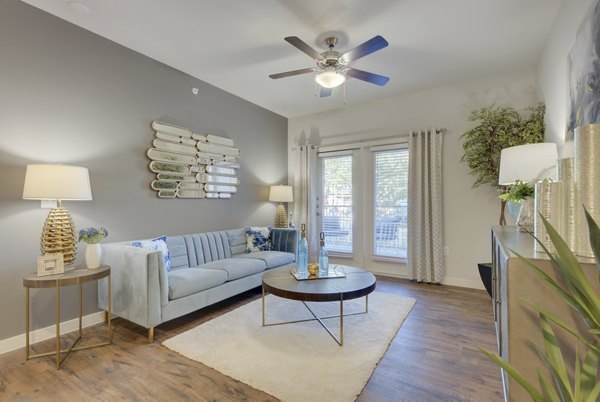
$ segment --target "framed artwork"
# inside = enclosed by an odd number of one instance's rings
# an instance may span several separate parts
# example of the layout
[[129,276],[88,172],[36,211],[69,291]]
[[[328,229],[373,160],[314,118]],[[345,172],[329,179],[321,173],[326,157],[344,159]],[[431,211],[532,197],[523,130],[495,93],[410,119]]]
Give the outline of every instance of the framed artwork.
[[567,119],[567,140],[573,139],[575,128],[588,124],[600,123],[600,1],[596,1],[585,17],[578,31],[575,43],[568,57],[569,73],[569,113]]
[[48,254],[41,256],[37,257],[37,272],[38,276],[43,276],[64,273],[64,261],[62,253],[58,253],[54,254]]

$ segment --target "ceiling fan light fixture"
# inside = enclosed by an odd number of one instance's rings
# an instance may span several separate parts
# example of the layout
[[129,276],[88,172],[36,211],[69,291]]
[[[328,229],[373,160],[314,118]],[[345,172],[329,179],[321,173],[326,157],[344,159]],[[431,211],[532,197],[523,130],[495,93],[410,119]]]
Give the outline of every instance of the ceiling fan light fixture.
[[315,78],[315,81],[321,86],[329,89],[337,87],[344,83],[346,80],[346,76],[343,74],[336,71],[332,69],[333,70],[328,70],[318,73]]

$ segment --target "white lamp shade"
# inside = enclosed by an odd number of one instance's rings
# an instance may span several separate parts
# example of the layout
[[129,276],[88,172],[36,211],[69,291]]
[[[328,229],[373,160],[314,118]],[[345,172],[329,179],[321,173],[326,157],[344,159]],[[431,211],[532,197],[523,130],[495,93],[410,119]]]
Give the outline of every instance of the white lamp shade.
[[23,192],[23,199],[42,200],[92,200],[88,169],[83,167],[65,165],[49,164],[36,164],[27,166],[25,181]]
[[507,185],[515,183],[518,180],[525,182],[533,182],[547,178],[557,181],[556,165],[558,156],[557,151],[557,147],[555,143],[535,143],[506,148],[501,151],[499,181],[499,185]]
[[334,88],[344,83],[346,79],[345,75],[337,72],[334,70],[327,70],[316,75],[315,80],[319,85],[325,88],[330,88],[328,89]]
[[276,202],[293,202],[293,190],[292,186],[280,185],[275,186],[271,186],[270,189],[269,201]]

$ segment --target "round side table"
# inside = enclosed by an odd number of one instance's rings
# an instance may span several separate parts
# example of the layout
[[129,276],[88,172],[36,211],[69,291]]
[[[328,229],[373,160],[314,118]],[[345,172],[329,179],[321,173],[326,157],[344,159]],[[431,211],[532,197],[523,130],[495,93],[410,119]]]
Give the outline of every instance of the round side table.
[[[26,360],[45,356],[56,355],[56,368],[59,369],[62,363],[71,351],[87,349],[111,344],[111,307],[110,266],[103,265],[96,269],[76,269],[60,274],[45,276],[37,276],[37,272],[28,275],[23,278],[23,285],[26,291]],[[30,301],[29,292],[30,288],[56,288],[56,344],[55,351],[51,352],[35,354],[30,354]],[[82,318],[83,310],[82,301],[83,283],[85,282],[102,279],[107,277],[108,283],[108,302],[107,321],[107,329],[108,341],[96,344],[76,347],[76,345],[82,337]],[[68,349],[60,349],[60,287],[79,285],[79,336]]]

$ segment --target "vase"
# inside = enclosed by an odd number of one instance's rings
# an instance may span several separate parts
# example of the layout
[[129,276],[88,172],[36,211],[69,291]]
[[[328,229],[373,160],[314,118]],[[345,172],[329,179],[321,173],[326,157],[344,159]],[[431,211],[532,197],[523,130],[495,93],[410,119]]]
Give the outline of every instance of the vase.
[[575,182],[574,163],[574,157],[564,158],[559,160],[558,169],[558,177],[561,184],[562,202],[562,218],[561,237],[565,240],[571,251],[576,252],[576,241],[577,235],[576,224],[578,204],[576,196],[577,194]]
[[600,159],[598,149],[600,149],[600,124],[589,124],[584,126],[576,128],[574,138],[575,156],[574,160],[575,164],[575,182],[577,207],[576,216],[576,229],[577,233],[576,248],[576,254],[581,256],[594,258],[594,256],[590,241],[589,232],[586,218],[584,212],[584,207],[596,222],[600,222],[600,197],[598,197],[598,190],[600,187]]
[[532,197],[527,197],[521,201],[521,206],[517,220],[518,231],[526,231],[533,232],[534,220],[533,201]]
[[544,181],[540,181],[535,184],[535,201],[534,224],[534,235],[539,239],[534,244],[534,252],[545,252],[544,247],[552,254],[556,251],[547,230],[541,218],[542,215],[553,227],[557,232],[562,233],[562,197],[561,195],[562,183],[558,182]]
[[507,210],[509,214],[509,215],[513,220],[515,222],[517,221],[518,217],[521,207],[521,202],[508,201],[507,206]]
[[99,243],[93,244],[87,244],[85,252],[85,257],[86,265],[88,269],[96,269],[100,267],[100,264],[102,252],[101,247]]

